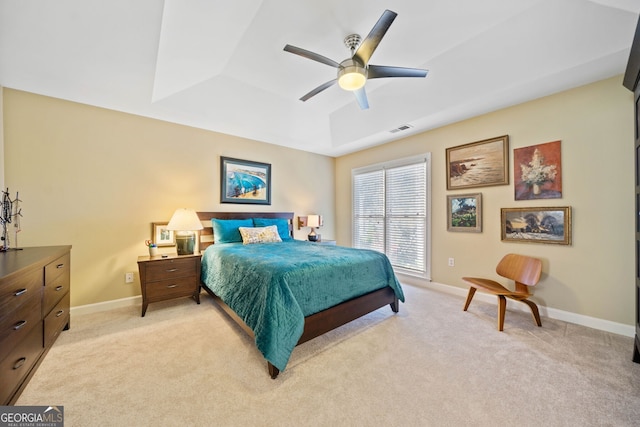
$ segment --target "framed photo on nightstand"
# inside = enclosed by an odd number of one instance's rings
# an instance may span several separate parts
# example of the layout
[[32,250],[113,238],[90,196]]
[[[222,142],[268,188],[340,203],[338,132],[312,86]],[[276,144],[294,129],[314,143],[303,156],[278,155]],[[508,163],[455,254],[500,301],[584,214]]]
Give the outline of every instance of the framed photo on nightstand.
[[168,222],[152,222],[152,242],[154,243],[159,247],[164,247],[175,246],[175,234],[173,230],[167,230]]

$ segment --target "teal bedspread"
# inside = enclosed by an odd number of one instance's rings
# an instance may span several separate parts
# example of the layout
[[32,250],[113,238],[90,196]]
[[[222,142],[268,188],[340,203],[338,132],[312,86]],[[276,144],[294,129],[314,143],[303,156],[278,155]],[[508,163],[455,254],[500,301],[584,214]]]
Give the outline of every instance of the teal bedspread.
[[336,305],[342,302],[388,286],[392,288],[399,300],[404,302],[404,294],[387,257],[383,254],[375,251],[317,244],[303,241],[292,240],[281,242],[244,245],[240,243],[217,244],[209,246],[203,255],[201,281],[228,305],[254,332],[257,347],[268,361],[281,371],[285,369],[291,354],[303,331],[305,317]]

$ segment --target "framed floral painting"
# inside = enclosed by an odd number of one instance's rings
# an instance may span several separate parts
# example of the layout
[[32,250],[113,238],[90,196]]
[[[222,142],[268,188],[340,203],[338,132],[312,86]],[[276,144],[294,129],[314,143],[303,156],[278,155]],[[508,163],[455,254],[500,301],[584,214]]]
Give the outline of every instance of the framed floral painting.
[[514,149],[514,184],[515,200],[549,199],[562,198],[562,192],[561,140],[527,147]]

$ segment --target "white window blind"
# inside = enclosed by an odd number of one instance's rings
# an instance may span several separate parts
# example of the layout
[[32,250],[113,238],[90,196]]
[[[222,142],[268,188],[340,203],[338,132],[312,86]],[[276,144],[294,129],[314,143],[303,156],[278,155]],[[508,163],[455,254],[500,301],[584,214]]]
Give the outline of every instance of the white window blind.
[[428,153],[418,157],[414,157],[357,169],[352,172],[353,182],[353,247],[371,249],[385,253],[396,270],[404,273],[426,277],[430,276],[428,250],[430,245],[429,226],[430,221],[429,200],[430,155]]

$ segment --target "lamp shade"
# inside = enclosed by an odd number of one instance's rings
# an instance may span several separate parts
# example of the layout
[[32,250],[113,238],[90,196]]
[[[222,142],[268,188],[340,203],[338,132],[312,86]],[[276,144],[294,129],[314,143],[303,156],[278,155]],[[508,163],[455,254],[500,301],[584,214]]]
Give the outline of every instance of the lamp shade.
[[167,230],[178,231],[192,231],[204,229],[195,211],[188,209],[179,209],[176,210],[167,226]]
[[315,228],[320,226],[320,219],[319,215],[308,215],[307,218],[307,226],[310,227]]

